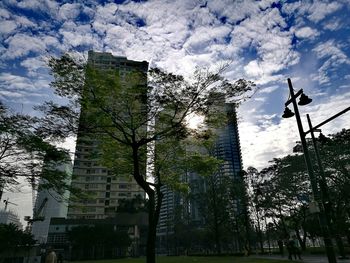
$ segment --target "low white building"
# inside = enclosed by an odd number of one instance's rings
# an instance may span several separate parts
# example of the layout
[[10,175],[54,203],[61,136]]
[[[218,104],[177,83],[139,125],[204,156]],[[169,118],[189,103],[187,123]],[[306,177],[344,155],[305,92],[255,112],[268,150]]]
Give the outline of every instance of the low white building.
[[0,210],[0,223],[3,224],[10,224],[10,223],[14,224],[18,226],[18,228],[22,230],[23,227],[20,221],[18,214],[11,210]]

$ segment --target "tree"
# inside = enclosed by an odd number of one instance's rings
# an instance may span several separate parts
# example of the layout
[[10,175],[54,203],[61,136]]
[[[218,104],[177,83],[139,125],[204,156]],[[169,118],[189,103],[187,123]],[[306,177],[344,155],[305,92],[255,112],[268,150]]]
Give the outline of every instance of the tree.
[[0,253],[1,253],[5,251],[9,252],[10,251],[14,254],[15,254],[19,247],[23,246],[27,248],[28,249],[33,246],[37,242],[34,239],[32,234],[21,230],[15,225],[11,223],[12,224],[0,224]]
[[350,185],[350,174],[349,170],[350,158],[350,130],[344,129],[340,132],[332,135],[328,138],[322,135],[319,137],[320,151],[320,156],[323,168],[317,166],[317,171],[320,175],[324,172],[325,181],[322,183],[322,176],[320,176],[319,181],[321,192],[323,196],[324,204],[327,214],[329,222],[332,226],[333,234],[334,234],[339,251],[342,257],[345,257],[345,252],[343,242],[341,236],[347,235],[349,240],[350,235],[349,226],[350,211],[349,206],[350,197],[349,193]]
[[228,196],[229,196],[228,185],[229,181],[228,178],[222,178],[218,172],[216,172],[196,182],[196,186],[192,185],[190,189],[195,188],[198,190],[192,194],[201,214],[205,220],[205,225],[207,232],[215,244],[214,243],[215,250],[217,254],[221,254],[222,246],[222,239],[226,229],[230,215],[228,210],[229,204]]
[[46,183],[41,185],[42,188],[53,189],[58,193],[64,192],[69,186],[66,179],[69,174],[56,170],[49,169],[49,164],[52,163],[58,164],[70,161],[67,157],[68,153],[64,150],[53,145],[35,132],[38,125],[38,119],[30,116],[16,113],[12,113],[0,102],[0,200],[3,188],[13,192],[13,187],[19,184],[19,178],[24,178],[36,190],[40,179]]
[[[258,172],[252,173],[256,179],[256,185],[259,185],[259,199],[256,200],[255,204],[264,209],[266,216],[270,217],[281,231],[283,237],[287,237],[290,230],[295,231],[297,237],[304,250],[307,236],[313,238],[320,235],[320,229],[314,215],[307,209],[312,197],[311,189],[309,179],[303,159],[302,155],[298,154],[301,150],[299,143],[293,149],[296,154],[286,156],[282,158],[277,158],[272,160],[270,166]],[[349,146],[349,130],[342,130],[342,131],[327,138],[321,135],[318,140],[322,164],[324,171],[328,192],[323,192],[324,198],[330,198],[323,204],[327,207],[328,215],[331,220],[334,235],[340,252],[342,251],[342,244],[340,236],[345,234],[349,235],[348,231],[349,207],[349,163],[350,157]],[[309,141],[310,153],[312,161],[317,177],[318,188],[320,192],[322,185],[322,178],[321,174],[322,170],[318,167],[311,141]]]
[[[185,80],[182,76],[166,73],[158,69],[151,69],[149,73],[148,86],[144,75],[136,72],[130,74],[126,82],[120,81],[118,71],[105,71],[77,62],[68,55],[64,55],[60,58],[51,58],[49,64],[55,79],[51,84],[57,94],[70,99],[70,104],[64,106],[49,102],[40,108],[46,113],[41,131],[45,134],[54,137],[65,136],[83,129],[91,134],[103,138],[108,152],[114,151],[114,165],[119,164],[124,173],[129,173],[146,193],[149,199],[149,224],[147,248],[147,263],[155,263],[155,248],[156,228],[159,216],[162,195],[159,190],[162,182],[148,182],[144,167],[147,150],[151,145],[171,138],[180,141],[188,137],[190,132],[185,120],[192,114],[208,115],[212,106],[217,100],[213,97],[209,98],[210,94],[219,91],[231,99],[241,97],[254,87],[254,83],[241,79],[231,83],[221,76],[222,71],[215,73],[197,71],[192,81]],[[80,109],[82,113],[79,120],[77,117]],[[208,118],[207,127],[211,126],[210,118]]]
[[251,253],[251,223],[249,209],[249,201],[248,190],[249,186],[246,180],[245,181],[247,173],[244,171],[240,171],[236,178],[228,185],[230,186],[229,197],[230,204],[229,207],[233,208],[231,213],[231,217],[233,217],[234,222],[231,223],[230,229],[236,229],[236,233],[239,244],[239,249],[248,255]]
[[[308,177],[302,155],[297,154],[295,155],[290,155],[280,158],[273,159],[270,166],[261,171],[261,176],[266,177],[263,187],[264,199],[262,204],[268,215],[278,220],[280,222],[275,225],[280,227],[281,237],[285,238],[289,237],[289,231],[294,230],[303,250],[305,249],[305,245],[308,234],[305,226],[308,219],[311,216],[307,208],[307,204],[310,202],[312,194]],[[303,231],[303,235],[299,234],[301,229]]]

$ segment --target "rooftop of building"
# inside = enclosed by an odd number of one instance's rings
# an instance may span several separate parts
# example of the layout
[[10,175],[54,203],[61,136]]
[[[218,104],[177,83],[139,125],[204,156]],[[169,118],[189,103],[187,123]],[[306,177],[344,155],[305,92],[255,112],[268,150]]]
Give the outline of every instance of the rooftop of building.
[[91,50],[89,51],[88,52],[88,60],[92,60],[97,58],[103,60],[101,59],[114,60],[124,61],[132,65],[138,65],[143,64],[148,66],[148,62],[144,60],[145,61],[136,61],[127,59],[127,57],[123,56],[114,56],[112,53],[108,52],[100,52]]

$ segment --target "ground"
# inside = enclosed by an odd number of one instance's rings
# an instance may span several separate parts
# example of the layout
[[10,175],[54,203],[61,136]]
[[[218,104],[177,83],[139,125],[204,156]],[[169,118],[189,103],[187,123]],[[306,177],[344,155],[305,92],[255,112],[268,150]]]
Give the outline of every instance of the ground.
[[[158,263],[286,263],[286,261],[275,260],[271,259],[258,259],[247,257],[158,257],[156,261]],[[145,258],[128,258],[126,259],[105,260],[85,261],[75,261],[74,263],[145,263]]]

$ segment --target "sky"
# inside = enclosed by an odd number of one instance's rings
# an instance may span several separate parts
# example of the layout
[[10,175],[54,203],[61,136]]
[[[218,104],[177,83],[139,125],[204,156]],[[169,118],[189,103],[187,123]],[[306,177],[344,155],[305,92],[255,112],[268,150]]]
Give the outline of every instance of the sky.
[[[269,160],[289,154],[294,144],[299,139],[295,118],[282,119],[284,104],[289,95],[287,78],[291,78],[295,91],[302,89],[313,100],[311,104],[299,108],[306,131],[306,116],[307,112],[315,125],[350,106],[350,18],[350,0],[301,1],[247,0],[203,0],[95,1],[1,0],[0,5],[0,100],[16,111],[34,114],[32,107],[54,97],[49,85],[51,79],[46,63],[49,56],[70,52],[86,58],[88,50],[107,52],[133,60],[149,61],[151,67],[159,67],[170,72],[190,76],[196,67],[212,67],[225,63],[230,63],[225,75],[230,80],[244,78],[255,82],[259,88],[257,94],[239,106],[239,128],[244,169],[251,166],[261,169],[267,166]],[[19,206],[11,206],[22,217],[31,213],[31,190],[23,185],[22,193],[4,194]],[[343,128],[350,128],[349,112],[321,128],[324,134],[337,133]],[[66,146],[75,149],[72,141]]]

